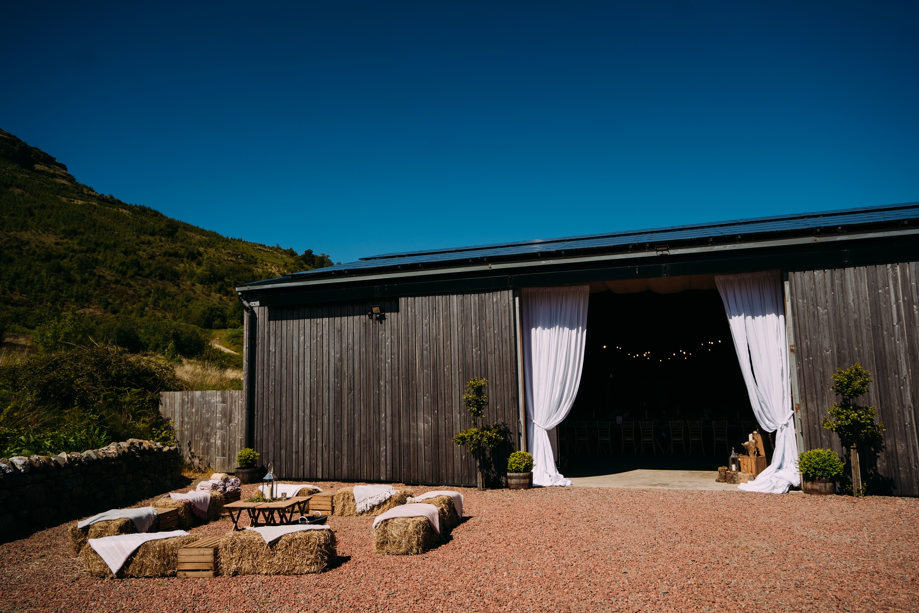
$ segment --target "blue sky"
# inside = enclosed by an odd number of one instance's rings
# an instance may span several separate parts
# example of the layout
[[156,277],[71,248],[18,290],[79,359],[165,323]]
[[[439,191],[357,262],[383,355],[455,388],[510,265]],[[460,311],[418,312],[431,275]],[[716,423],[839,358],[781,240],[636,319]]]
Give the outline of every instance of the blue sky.
[[6,2],[2,7],[0,127],[58,158],[78,180],[104,193],[229,236],[330,254],[336,262],[385,253],[638,229],[919,200],[919,2],[650,1],[618,2],[393,2],[336,0],[292,2]]

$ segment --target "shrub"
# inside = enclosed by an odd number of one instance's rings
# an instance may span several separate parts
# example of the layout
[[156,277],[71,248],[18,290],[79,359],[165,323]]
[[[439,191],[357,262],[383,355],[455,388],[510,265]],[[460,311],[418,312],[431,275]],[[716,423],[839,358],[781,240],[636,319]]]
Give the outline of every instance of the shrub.
[[506,425],[501,423],[479,426],[479,420],[483,415],[488,403],[488,397],[486,393],[487,380],[483,378],[472,378],[467,382],[463,398],[467,411],[472,418],[473,426],[457,433],[452,439],[455,444],[462,447],[475,458],[477,466],[477,489],[484,490],[485,475],[493,465],[492,454],[507,444],[509,436],[509,431]]
[[876,422],[877,408],[870,406],[856,404],[856,399],[867,391],[871,382],[871,374],[858,363],[846,369],[840,369],[832,376],[834,383],[832,389],[842,397],[842,401],[833,405],[829,410],[829,414],[823,421],[824,428],[836,432],[845,447],[856,447],[875,448],[880,446],[883,441],[884,425]]
[[165,439],[171,427],[159,412],[159,392],[180,389],[173,373],[168,367],[126,353],[117,347],[101,345],[74,348],[69,351],[37,354],[0,369],[0,382],[10,393],[10,405],[3,410],[3,423],[27,426],[35,432],[67,432],[67,438],[78,440],[96,440],[103,436],[116,440],[126,440],[130,438]]
[[523,451],[515,451],[510,456],[508,460],[508,472],[523,473],[532,471],[533,465],[533,459],[530,453]]
[[240,468],[252,468],[256,466],[259,460],[260,454],[253,449],[248,447],[240,450],[237,455],[237,466]]
[[844,468],[844,463],[834,451],[827,449],[813,449],[799,454],[798,467],[805,479],[811,480],[820,479],[836,479],[842,475]]

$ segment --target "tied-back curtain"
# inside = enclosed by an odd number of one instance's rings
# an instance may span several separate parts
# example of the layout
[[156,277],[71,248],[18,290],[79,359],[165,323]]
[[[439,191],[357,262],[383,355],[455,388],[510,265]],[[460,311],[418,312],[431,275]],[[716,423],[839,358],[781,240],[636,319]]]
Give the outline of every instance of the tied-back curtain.
[[715,281],[725,307],[738,359],[754,413],[760,426],[768,432],[777,432],[772,462],[754,481],[739,485],[742,490],[785,494],[791,486],[799,486],[800,478],[797,467],[797,452],[790,387],[790,377],[781,281],[778,271],[756,273],[716,276]]
[[530,288],[521,290],[521,317],[522,321],[528,444],[534,460],[533,484],[541,486],[567,486],[572,484],[557,471],[547,431],[558,425],[569,413],[576,396],[583,366],[589,293],[588,286],[554,288]]

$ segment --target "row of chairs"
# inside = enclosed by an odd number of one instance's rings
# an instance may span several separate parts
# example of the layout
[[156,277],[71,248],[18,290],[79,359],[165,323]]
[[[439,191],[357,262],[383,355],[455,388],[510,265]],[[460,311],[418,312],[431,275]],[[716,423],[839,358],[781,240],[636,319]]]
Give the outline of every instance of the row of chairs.
[[[592,449],[598,453],[605,452],[610,455],[614,455],[614,441],[618,438],[621,453],[626,454],[629,450],[635,455],[642,454],[649,450],[652,455],[668,452],[663,442],[669,443],[669,453],[674,455],[678,450],[684,454],[692,454],[697,448],[702,455],[706,455],[706,438],[713,444],[712,452],[717,453],[723,450],[730,454],[729,424],[727,420],[714,420],[705,425],[711,427],[711,437],[704,436],[705,429],[701,420],[669,420],[663,433],[659,429],[656,422],[647,420],[627,420],[615,427],[612,421],[600,421],[594,422],[576,421],[562,433],[563,443],[567,442],[573,446],[574,455],[589,455]],[[750,424],[741,424],[741,429]]]

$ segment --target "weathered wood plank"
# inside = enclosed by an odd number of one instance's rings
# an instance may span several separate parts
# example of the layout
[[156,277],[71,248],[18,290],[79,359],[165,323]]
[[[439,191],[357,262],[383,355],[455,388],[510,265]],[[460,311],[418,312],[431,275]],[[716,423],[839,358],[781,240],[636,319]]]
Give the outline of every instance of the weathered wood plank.
[[915,398],[919,396],[919,299],[917,266],[915,262],[882,265],[789,273],[799,365],[796,375],[801,389],[805,426],[804,439],[807,448],[829,446],[841,452],[838,437],[822,428],[821,421],[829,406],[837,399],[830,388],[834,371],[858,361],[872,373],[873,385],[862,401],[877,407],[881,420],[887,428],[884,451],[877,457],[877,468],[883,484],[885,480],[892,494],[919,496],[919,438],[917,434]]

